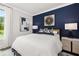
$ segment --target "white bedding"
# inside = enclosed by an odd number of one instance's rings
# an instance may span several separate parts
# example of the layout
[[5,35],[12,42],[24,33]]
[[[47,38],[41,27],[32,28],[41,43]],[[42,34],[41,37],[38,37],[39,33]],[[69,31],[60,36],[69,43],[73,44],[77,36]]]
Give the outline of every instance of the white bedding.
[[12,48],[14,48],[17,52],[23,56],[54,56],[58,55],[58,54],[62,49],[62,45],[60,41],[59,37],[51,35],[39,34],[31,34],[23,36],[16,38],[16,39],[12,46]]

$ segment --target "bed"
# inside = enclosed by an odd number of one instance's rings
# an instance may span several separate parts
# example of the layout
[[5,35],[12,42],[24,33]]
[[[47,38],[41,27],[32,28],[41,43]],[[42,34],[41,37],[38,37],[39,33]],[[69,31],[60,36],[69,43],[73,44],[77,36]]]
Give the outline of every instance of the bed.
[[28,34],[30,35],[21,36],[17,38],[16,39],[13,44],[11,48],[12,48],[12,53],[13,51],[14,55],[21,56],[57,56],[62,50],[62,44],[60,40],[59,35],[55,34],[56,35],[42,34]]

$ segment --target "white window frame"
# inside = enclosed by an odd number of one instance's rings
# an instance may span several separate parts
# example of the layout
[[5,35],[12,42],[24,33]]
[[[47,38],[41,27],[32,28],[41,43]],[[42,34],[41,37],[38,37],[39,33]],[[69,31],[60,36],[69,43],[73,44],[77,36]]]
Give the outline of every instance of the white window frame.
[[0,49],[5,48],[9,46],[9,41],[11,34],[11,21],[12,13],[11,8],[8,7],[1,4],[0,5],[0,9],[3,9],[5,11],[6,17],[5,15],[4,26],[4,37],[2,38],[0,38]]

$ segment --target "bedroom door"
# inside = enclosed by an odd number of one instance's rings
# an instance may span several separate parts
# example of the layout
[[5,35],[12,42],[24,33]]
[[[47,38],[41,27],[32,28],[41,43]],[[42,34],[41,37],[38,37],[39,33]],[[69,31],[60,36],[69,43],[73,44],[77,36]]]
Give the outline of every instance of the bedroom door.
[[10,31],[10,8],[6,7],[7,6],[0,5],[0,49],[8,47],[8,42]]

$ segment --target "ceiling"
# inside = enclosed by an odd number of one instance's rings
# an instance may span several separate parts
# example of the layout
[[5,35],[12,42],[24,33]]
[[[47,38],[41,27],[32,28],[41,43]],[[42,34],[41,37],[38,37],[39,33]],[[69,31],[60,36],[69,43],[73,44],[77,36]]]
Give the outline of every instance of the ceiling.
[[8,3],[12,6],[18,8],[22,10],[31,14],[32,16],[35,15],[42,13],[46,11],[57,7],[65,4],[69,4],[67,3]]

